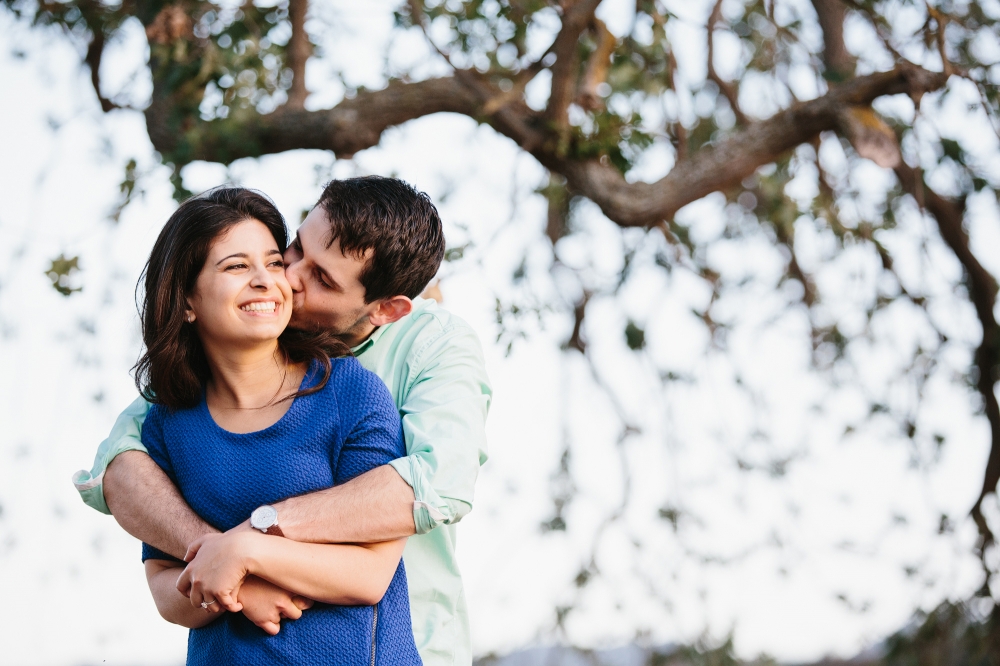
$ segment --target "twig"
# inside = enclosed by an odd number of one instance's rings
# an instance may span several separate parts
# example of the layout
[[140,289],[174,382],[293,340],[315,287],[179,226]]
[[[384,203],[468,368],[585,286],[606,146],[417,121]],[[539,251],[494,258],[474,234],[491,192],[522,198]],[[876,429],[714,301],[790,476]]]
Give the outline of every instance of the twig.
[[305,28],[305,23],[308,7],[308,0],[289,0],[289,19],[291,24],[292,34],[287,47],[287,63],[293,74],[291,87],[288,92],[287,104],[289,108],[302,109],[309,93],[306,87],[305,79],[306,63],[312,52],[312,46]]
[[738,91],[735,86],[723,80],[715,70],[714,61],[714,31],[716,23],[721,19],[721,11],[723,0],[717,0],[709,17],[707,25],[707,73],[708,79],[714,82],[728,101],[740,125],[747,125],[749,121],[740,108],[738,101]]

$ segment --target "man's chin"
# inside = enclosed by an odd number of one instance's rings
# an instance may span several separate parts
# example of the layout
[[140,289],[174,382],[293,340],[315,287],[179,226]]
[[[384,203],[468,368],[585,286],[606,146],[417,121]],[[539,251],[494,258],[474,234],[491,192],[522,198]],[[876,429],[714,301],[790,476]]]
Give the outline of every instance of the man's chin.
[[306,330],[310,331],[321,330],[326,328],[322,323],[296,309],[293,313],[288,325],[291,329]]

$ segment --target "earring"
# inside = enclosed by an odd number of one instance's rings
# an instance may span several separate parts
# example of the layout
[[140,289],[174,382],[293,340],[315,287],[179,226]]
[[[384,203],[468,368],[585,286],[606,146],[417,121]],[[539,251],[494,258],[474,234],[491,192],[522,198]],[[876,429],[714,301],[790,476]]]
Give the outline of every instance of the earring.
[[193,313],[191,313],[186,316],[187,323],[192,323],[194,322],[196,317]]

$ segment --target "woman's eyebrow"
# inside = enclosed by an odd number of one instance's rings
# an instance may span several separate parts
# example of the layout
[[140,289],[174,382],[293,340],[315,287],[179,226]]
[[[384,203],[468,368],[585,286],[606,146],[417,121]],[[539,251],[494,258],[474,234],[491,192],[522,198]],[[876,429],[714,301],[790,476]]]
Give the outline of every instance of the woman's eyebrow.
[[[249,258],[249,254],[241,252],[229,255],[219,260],[215,265],[218,266],[229,259],[236,258],[240,258],[245,259]],[[281,251],[275,247],[267,252],[266,256],[276,255],[281,255]]]
[[241,252],[242,253],[235,253],[227,256],[219,260],[216,264],[216,267],[229,259],[234,258],[242,258],[244,259],[249,258],[249,255]]

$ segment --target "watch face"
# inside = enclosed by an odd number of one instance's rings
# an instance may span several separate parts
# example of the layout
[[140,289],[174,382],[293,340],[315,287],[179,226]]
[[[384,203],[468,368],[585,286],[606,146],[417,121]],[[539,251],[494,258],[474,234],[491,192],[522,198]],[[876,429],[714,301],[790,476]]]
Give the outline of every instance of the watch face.
[[277,511],[273,506],[265,505],[254,510],[251,516],[250,522],[252,527],[263,530],[277,523]]

